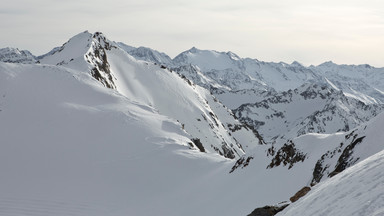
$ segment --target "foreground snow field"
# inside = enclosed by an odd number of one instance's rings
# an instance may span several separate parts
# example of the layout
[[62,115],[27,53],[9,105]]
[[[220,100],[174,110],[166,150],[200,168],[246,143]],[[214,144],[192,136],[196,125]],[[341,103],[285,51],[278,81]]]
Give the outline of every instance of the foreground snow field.
[[358,164],[348,169],[336,176],[314,187],[312,191],[308,193],[305,197],[293,204],[277,215],[286,216],[300,215],[304,216],[321,215],[332,215],[359,216],[364,215],[377,216],[384,215],[384,175],[382,171],[384,168],[384,151],[381,151]]

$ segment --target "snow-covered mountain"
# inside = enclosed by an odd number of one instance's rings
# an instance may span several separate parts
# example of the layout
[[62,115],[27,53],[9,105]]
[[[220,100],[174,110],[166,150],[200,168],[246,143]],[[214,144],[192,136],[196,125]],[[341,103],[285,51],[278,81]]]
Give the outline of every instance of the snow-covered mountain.
[[331,62],[327,62],[317,66],[312,66],[306,67],[297,62],[290,64],[282,63],[264,62],[248,58],[242,58],[231,52],[221,52],[206,50],[200,50],[195,47],[180,54],[173,59],[173,65],[180,67],[190,65],[197,66],[203,75],[211,79],[211,84],[216,87],[221,86],[223,90],[230,90],[234,91],[248,89],[266,90],[273,89],[277,91],[286,91],[290,89],[294,89],[306,83],[329,83],[335,88],[341,90],[348,96],[355,97],[366,103],[382,103],[384,88],[383,84],[384,77],[384,68],[377,68],[367,65],[338,65]]
[[[110,216],[125,215],[194,215],[198,214],[245,215],[257,203],[267,203],[282,199],[295,191],[295,187],[279,191],[283,186],[276,187],[278,193],[274,193],[255,199],[254,194],[259,193],[267,194],[269,188],[278,182],[267,180],[277,173],[270,172],[263,167],[260,172],[267,171],[262,180],[252,173],[228,173],[233,164],[233,160],[229,160],[210,150],[209,146],[201,146],[193,141],[194,136],[189,133],[187,125],[163,113],[158,101],[151,99],[152,105],[148,105],[148,97],[137,100],[141,92],[150,90],[138,87],[146,85],[137,73],[152,75],[148,82],[155,89],[155,82],[162,83],[161,78],[168,82],[169,86],[162,85],[156,96],[161,97],[162,91],[172,95],[175,102],[167,101],[169,105],[177,106],[185,100],[189,102],[190,107],[204,108],[199,114],[204,113],[207,107],[200,106],[199,100],[192,99],[209,92],[200,89],[200,95],[196,95],[198,88],[189,85],[187,80],[158,66],[135,60],[125,54],[119,57],[128,62],[124,66],[126,73],[134,73],[132,87],[140,92],[126,96],[115,72],[115,63],[121,61],[117,57],[122,51],[118,49],[106,51],[109,67],[117,89],[109,88],[92,75],[93,64],[86,61],[87,57],[79,55],[68,56],[67,60],[59,57],[67,56],[67,47],[83,49],[82,45],[74,46],[70,44],[75,41],[87,41],[97,45],[99,39],[92,34],[88,37],[83,33],[71,39],[59,53],[48,56],[41,61],[49,61],[53,63],[27,64],[0,63],[0,135],[2,141],[0,147],[0,170],[2,174],[2,184],[0,184],[0,215],[97,215]],[[211,97],[206,100],[219,120],[221,116],[226,116],[227,110]],[[232,119],[231,132],[232,136],[237,133],[239,138],[246,139],[249,132],[238,122]],[[205,126],[204,119],[200,117],[201,125],[197,125],[215,142],[208,130],[219,129],[208,112],[206,118],[210,119],[214,129]],[[170,89],[176,87],[190,98],[178,98]],[[266,149],[267,145],[259,145],[259,140],[251,136],[254,148]],[[254,187],[254,181],[262,181],[261,186]],[[195,118],[193,111],[184,114]],[[219,136],[228,136],[221,130]],[[82,65],[81,58],[89,65]],[[82,71],[82,66],[90,67]],[[201,147],[205,148],[206,152],[201,152]]]
[[28,51],[26,50],[20,50],[16,48],[12,48],[9,47],[5,48],[1,48],[0,51],[0,60],[1,62],[20,63],[32,63],[36,62],[37,58]]
[[190,81],[171,71],[159,65],[137,60],[128,54],[115,43],[109,40],[101,33],[92,34],[88,32],[84,32],[72,38],[56,52],[41,59],[42,64],[60,65],[68,68],[89,71],[95,79],[99,80],[104,86],[114,89],[128,98],[150,106],[167,116],[179,121],[185,131],[191,135],[196,145],[200,145],[200,151],[215,152],[228,158],[240,157],[244,152],[246,148],[251,148],[258,144],[263,142],[256,132],[234,119],[231,112],[221,104],[205,89],[195,85]]
[[125,44],[121,42],[118,42],[117,45],[128,53],[132,56],[133,56],[137,59],[155,63],[161,65],[161,64],[169,66],[172,65],[172,60],[169,56],[164,53],[145,47],[140,47],[136,48]]
[[[313,177],[313,168],[322,155],[344,142],[346,148],[351,145],[354,136],[359,140],[361,136],[365,136],[361,143],[355,144],[353,152],[349,159],[355,163],[357,157],[364,158],[384,147],[380,144],[383,115],[357,129],[347,140],[348,133],[329,135],[306,135],[294,140],[295,148],[307,154],[308,158],[303,162],[297,162],[291,169],[282,165],[266,169],[276,155],[266,157],[269,145],[255,145],[253,158],[245,169],[237,169],[229,175],[233,162],[213,152],[202,153],[192,142],[193,137],[184,130],[180,122],[163,114],[153,107],[124,96],[114,89],[106,88],[87,71],[82,71],[60,66],[44,64],[20,64],[0,63],[0,133],[2,141],[0,147],[0,169],[2,174],[0,215],[26,215],[30,216],[45,215],[149,215],[157,213],[163,215],[238,215],[246,215],[255,207],[286,200],[304,185],[308,184]],[[330,166],[329,173],[337,167]],[[324,160],[323,166],[328,165],[328,160]],[[161,73],[170,74],[167,70]],[[334,161],[341,157],[337,155]]]
[[[101,32],[91,33],[86,31],[75,36],[61,46],[31,61],[0,62],[0,171],[2,175],[0,187],[0,215],[34,216],[51,215],[92,215],[99,216],[142,215],[248,215],[254,208],[287,200],[304,186],[313,188],[309,195],[292,204],[287,201],[277,206],[291,205],[281,213],[301,215],[294,207],[312,205],[317,197],[332,197],[323,193],[333,179],[337,182],[361,171],[361,167],[370,167],[368,175],[378,177],[366,183],[371,187],[383,181],[369,161],[380,161],[381,156],[371,156],[382,150],[384,116],[381,112],[382,69],[365,66],[347,66],[328,63],[318,66],[305,67],[298,63],[267,63],[252,59],[243,59],[233,53],[192,49],[182,53],[172,60],[166,54],[144,47],[137,48],[111,41]],[[352,186],[362,181],[361,176],[346,180]],[[265,142],[264,137],[268,140],[279,135],[274,143]],[[338,215],[348,215],[348,210],[336,211]],[[372,193],[372,198],[380,198],[380,193]],[[353,172],[344,177],[343,172]],[[344,186],[346,192],[353,189]],[[375,212],[381,211],[373,205]],[[355,212],[362,208],[356,207]]]
[[[349,131],[329,134],[324,134],[310,133],[284,142],[280,140],[267,148],[265,154],[270,158],[269,163],[266,167],[269,169],[273,169],[277,167],[285,167],[287,170],[292,169],[302,172],[301,178],[304,178],[307,186],[314,185],[341,172],[345,169],[384,149],[384,146],[381,141],[384,135],[380,134],[380,129],[384,121],[384,112],[369,121]],[[257,158],[252,154],[259,154],[259,152],[246,155],[239,159],[233,168],[232,172],[245,167],[254,163],[260,163]]]
[[[53,215],[101,215],[105,216],[132,215],[150,215],[156,212],[165,215],[176,215],[193,210],[180,196],[184,194],[191,194],[190,189],[198,186],[200,180],[229,161],[214,153],[201,153],[191,140],[191,136],[183,129],[181,123],[160,113],[152,107],[132,100],[111,89],[106,88],[93,78],[89,73],[54,65],[28,65],[0,63],[0,133],[1,137],[0,152],[0,168],[2,175],[0,189],[0,215],[26,215],[30,216]],[[196,202],[200,200],[199,193],[188,197]],[[213,180],[210,187],[216,185]],[[149,203],[152,208],[145,208]]]
[[309,68],[324,77],[324,80],[332,85],[336,88],[342,90],[347,96],[354,97],[366,103],[383,103],[384,75],[384,68],[376,68],[366,64],[362,65],[338,65],[332,62],[327,62],[315,67],[311,65]]
[[[234,178],[225,178],[233,161],[227,158],[238,157],[248,149],[257,148],[261,142],[254,132],[234,119],[230,111],[221,104],[206,90],[194,85],[188,80],[175,73],[150,63],[136,60],[117,47],[101,34],[84,32],[72,38],[59,49],[42,58],[38,64],[0,63],[0,168],[2,175],[0,202],[0,215],[101,215],[186,215],[224,213],[233,214],[251,207],[251,201],[247,197],[241,198],[246,202],[233,209],[228,207],[238,198],[230,197],[225,201],[227,207],[222,207],[222,200],[214,199],[227,193],[240,195],[241,191],[233,185]],[[237,176],[235,181],[239,183],[242,177]]]
[[[326,133],[341,131],[347,131],[370,119],[382,110],[384,74],[384,68],[375,68],[368,65],[337,65],[331,62],[327,62],[317,66],[306,67],[297,62],[291,64],[263,62],[254,59],[242,58],[231,52],[221,52],[206,50],[200,50],[194,47],[175,57],[171,63],[167,60],[151,60],[152,53],[146,56],[131,54],[135,57],[158,63],[168,67],[208,90],[225,105],[231,109],[242,122],[258,130],[268,140],[273,140],[279,137],[289,139],[309,132]],[[304,94],[310,94],[307,98]]]
[[330,134],[310,134],[298,137],[285,143],[279,143],[271,147],[267,152],[272,158],[269,168],[280,166],[285,166],[289,169],[300,163],[309,163],[313,172],[310,181],[310,185],[314,185],[341,172],[351,166],[384,149],[384,145],[381,141],[384,136],[378,133],[384,121],[384,113],[381,114],[364,124],[347,132]]
[[[283,91],[292,90],[306,83],[319,83],[332,85],[335,89],[342,90],[344,94],[350,97],[354,97],[365,103],[382,103],[384,96],[384,68],[376,68],[369,65],[338,65],[330,61],[319,65],[306,67],[296,61],[290,64],[279,62],[281,63],[265,62],[248,58],[242,58],[231,52],[219,52],[211,50],[201,50],[194,47],[181,53],[172,60],[166,54],[147,48],[142,47],[138,48],[131,47],[122,43],[118,44],[135,58],[161,64],[178,71],[192,81],[197,84],[208,88],[213,87],[220,90],[219,92],[222,93],[244,90],[255,90],[259,91],[268,90]],[[250,98],[247,103],[255,102]]]
[[[384,136],[380,131],[384,123],[384,114],[383,112],[366,123],[350,131],[331,134],[307,134],[288,141],[284,143],[277,143],[268,148],[264,153],[271,159],[268,161],[263,161],[260,151],[241,157],[232,168],[231,173],[242,172],[254,172],[259,169],[260,164],[264,164],[267,169],[277,171],[283,176],[281,184],[291,187],[295,187],[298,193],[292,193],[289,202],[287,197],[279,202],[276,202],[276,207],[261,207],[261,204],[253,213],[261,212],[256,210],[275,209],[279,209],[279,206],[292,205],[292,207],[288,207],[290,214],[303,215],[311,215],[306,212],[314,212],[314,211],[302,208],[296,209],[302,199],[303,203],[306,203],[307,198],[304,193],[304,199],[299,197],[300,191],[314,189],[313,193],[316,194],[319,190],[323,190],[329,182],[336,181],[345,177],[337,177],[340,175],[344,176],[344,170],[348,169],[353,171],[355,166],[365,166],[360,163],[375,154],[384,150],[383,140]],[[327,197],[336,200],[341,194],[334,195],[327,189],[327,194],[323,193],[319,196]],[[360,179],[349,179],[349,183],[365,188]],[[329,209],[329,211],[339,211],[339,215],[351,215],[344,209]],[[315,205],[315,197],[309,198],[311,206]],[[344,190],[336,190],[338,193],[347,194],[349,189]],[[295,176],[297,183],[292,183],[290,179]],[[372,194],[372,198],[368,195],[367,199],[375,198],[378,194]],[[361,207],[357,207],[352,211],[357,211],[362,210]],[[375,183],[384,181],[379,177]],[[327,210],[323,203],[316,203],[320,205]],[[379,173],[382,171],[376,170],[371,172]],[[294,203],[297,199],[299,199],[298,204]],[[284,212],[277,215],[285,215]],[[338,180],[333,180],[336,176]],[[297,186],[301,183],[301,187]]]
[[273,140],[277,138],[287,139],[291,139],[304,134],[311,133],[333,133],[341,131],[347,131],[358,126],[374,117],[383,110],[384,106],[377,104],[366,104],[355,98],[345,96],[342,91],[336,90],[327,84],[304,84],[298,88],[273,94],[255,103],[242,104],[239,108],[233,110],[235,115],[240,121],[257,129],[266,140]]
[[[382,103],[384,96],[384,68],[376,68],[369,65],[338,65],[332,62],[326,62],[317,66],[312,65],[307,67],[297,62],[290,64],[279,62],[281,63],[265,62],[248,58],[242,58],[231,52],[219,52],[211,50],[201,50],[194,47],[180,54],[173,59],[166,54],[149,48],[143,47],[136,48],[120,42],[114,44],[124,50],[136,59],[150,62],[165,66],[176,71],[197,84],[207,88],[213,88],[218,90],[215,95],[219,97],[224,93],[231,93],[242,90],[265,91],[286,91],[295,89],[304,84],[310,83],[327,84],[338,90],[342,90],[345,95],[350,97],[354,97],[365,103]],[[245,103],[250,103],[254,102],[251,96]]]
[[[377,116],[355,128],[345,132],[326,134],[310,133],[285,141],[281,138],[269,148],[266,153],[271,160],[267,167],[269,169],[273,169],[277,167],[286,167],[286,169],[297,169],[301,171],[300,177],[306,179],[304,186],[309,186],[314,185],[341,172],[345,169],[384,149],[384,145],[381,141],[384,137],[379,131],[384,121],[384,113],[377,114]],[[239,159],[231,171],[235,171],[240,167],[244,168],[245,164],[259,163],[258,161],[252,162],[256,157],[251,154]]]
[[291,89],[296,87],[303,83],[313,79],[317,76],[312,71],[294,63],[291,66],[284,63],[268,63],[259,61],[255,59],[246,58],[244,59],[231,52],[221,52],[206,50],[200,50],[195,47],[180,54],[173,59],[173,64],[181,66],[188,65],[195,65],[201,70],[204,75],[212,79],[216,84],[216,86],[221,86],[226,89],[235,90],[252,89],[263,90],[272,88],[279,91]]

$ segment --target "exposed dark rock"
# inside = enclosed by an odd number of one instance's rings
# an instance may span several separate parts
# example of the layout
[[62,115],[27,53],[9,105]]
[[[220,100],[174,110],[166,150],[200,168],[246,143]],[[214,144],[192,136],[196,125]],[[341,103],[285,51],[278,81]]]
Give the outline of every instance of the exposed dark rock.
[[[325,99],[329,97],[329,96],[335,92],[335,90],[331,88],[329,88],[329,91],[323,92],[318,90],[320,87],[317,85],[319,84],[313,84],[312,86],[307,88],[306,90],[299,94],[306,100],[311,99],[313,99],[319,96],[321,99]],[[322,86],[321,86],[321,90],[324,90],[328,88],[324,85]]]
[[191,139],[191,140],[200,151],[201,152],[205,152],[205,149],[200,140],[201,139],[195,138]]
[[263,138],[259,133],[253,126],[246,123],[243,123],[246,127],[250,129],[257,138],[258,138],[259,142],[260,145],[265,144],[266,144]]
[[279,212],[285,209],[289,204],[284,204],[286,205],[278,206],[265,206],[260,208],[256,208],[254,211],[247,216],[273,216],[277,214]]
[[230,148],[226,145],[228,144],[223,143],[221,147],[223,151],[223,156],[230,159],[234,159],[236,157],[234,151]]
[[[307,155],[303,153],[296,149],[294,144],[291,140],[289,142],[285,144],[277,151],[275,156],[267,167],[268,168],[272,168],[278,166],[282,164],[286,167],[288,164],[288,169],[292,168],[295,163],[304,161]],[[269,154],[274,152],[273,148],[271,151],[268,151]]]
[[91,75],[105,86],[108,88],[112,88],[112,89],[116,88],[115,84],[114,83],[112,75],[110,71],[110,66],[107,59],[107,55],[105,49],[99,44],[96,48],[95,46],[95,51],[92,53],[88,53],[86,56],[94,66],[95,67],[91,69]]
[[209,113],[209,114],[214,121],[216,126],[219,127],[218,120],[217,122],[217,117],[214,113],[210,112]]
[[193,84],[185,75],[179,74],[178,74],[181,78],[187,82],[191,87]]
[[223,143],[221,147],[221,149],[215,146],[211,145],[212,148],[220,155],[230,159],[234,159],[236,156],[235,157],[235,152],[229,147],[228,146],[226,143]]
[[232,167],[230,172],[228,173],[231,173],[235,171],[236,169],[240,167],[240,168],[244,168],[244,167],[248,166],[251,160],[255,158],[251,156],[248,157],[242,157],[238,159],[233,167]]
[[110,68],[109,62],[108,62],[106,50],[111,50],[112,48],[116,48],[116,46],[112,45],[105,37],[102,33],[98,32],[96,32],[93,36],[94,41],[92,43],[93,52],[90,52],[85,55],[86,58],[89,63],[94,66],[90,71],[92,76],[101,83],[108,88],[116,89],[114,88],[116,88]]
[[348,139],[354,135],[356,134],[353,134],[357,131],[355,130],[350,133],[346,135],[345,134],[345,139]]
[[319,183],[323,176],[325,171],[328,167],[329,166],[325,166],[324,168],[322,161],[323,163],[323,156],[322,159],[318,160],[315,166],[313,173],[313,177],[311,182],[311,186],[313,186],[318,183]]
[[334,171],[332,171],[329,175],[329,177],[332,177],[337,174],[341,172],[347,168],[348,167],[356,163],[359,159],[360,158],[353,158],[352,156],[354,147],[362,142],[365,137],[366,136],[364,136],[357,138],[357,134],[356,134],[353,139],[351,143],[347,146],[346,147],[343,152],[339,158],[336,166]]
[[[353,158],[353,151],[356,146],[357,145],[362,142],[365,136],[358,137],[358,134],[354,133],[357,131],[353,131],[345,136],[345,141],[340,143],[335,149],[328,151],[324,154],[321,157],[317,162],[314,168],[313,175],[311,182],[311,186],[313,186],[321,181],[325,174],[329,176],[327,177],[332,177],[337,174],[341,172],[347,168],[355,164],[360,158]],[[338,157],[337,163],[334,167],[334,171],[330,170],[330,164],[326,162],[334,157]],[[349,145],[345,146],[344,142],[345,143],[350,143]]]
[[339,153],[341,153],[344,143],[342,142],[341,144],[332,151],[328,151],[324,154],[321,157],[317,162],[314,169],[313,173],[313,177],[311,181],[311,186],[313,186],[320,182],[325,173],[329,170],[329,164],[324,164],[326,159],[328,158],[329,159],[334,157]]
[[231,132],[235,132],[242,129],[251,130],[253,134],[254,134],[257,139],[258,137],[259,143],[260,145],[265,144],[265,142],[261,135],[259,133],[253,126],[246,123],[242,122],[244,124],[237,124],[231,125],[233,124],[227,124],[228,128]]
[[290,201],[293,202],[297,201],[299,199],[307,194],[311,189],[311,188],[307,186],[305,187],[304,187],[298,191],[295,195],[290,198]]
[[227,124],[228,128],[231,132],[235,132],[240,130],[245,126],[238,124],[233,124],[235,125],[229,124]]

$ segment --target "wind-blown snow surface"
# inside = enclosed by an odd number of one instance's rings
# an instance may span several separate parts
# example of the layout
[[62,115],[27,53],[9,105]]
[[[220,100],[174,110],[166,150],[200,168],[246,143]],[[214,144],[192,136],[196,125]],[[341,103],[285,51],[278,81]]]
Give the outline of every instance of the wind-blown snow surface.
[[[86,73],[45,65],[40,66],[7,64],[1,63],[0,68],[1,74],[0,131],[1,137],[0,154],[1,186],[1,202],[0,215],[120,215],[121,209],[115,209],[113,205],[125,196],[128,207],[128,201],[140,200],[140,197],[152,198],[149,183],[152,179],[143,178],[143,173],[150,172],[154,180],[159,178],[159,170],[146,170],[145,168],[155,162],[154,157],[160,159],[173,150],[185,150],[189,139],[178,123],[158,114],[150,107],[135,103],[113,91],[109,91],[91,79]],[[141,164],[136,163],[138,157]],[[175,149],[174,145],[181,146]],[[144,167],[136,170],[135,167]]]
[[[304,216],[321,215],[356,216],[364,216],[362,215],[377,216],[384,215],[384,175],[382,171],[384,170],[384,151],[381,151],[356,165],[347,169],[342,173],[318,185],[304,197],[295,203],[291,204],[287,209],[276,215],[287,216],[293,216],[300,215]],[[382,142],[382,140],[377,140],[378,142]]]
[[[267,162],[265,155],[266,145],[256,145],[260,150],[255,172],[237,172],[228,174],[234,162],[214,153],[202,153],[196,149],[190,149],[189,144],[191,136],[184,131],[180,123],[161,114],[150,106],[132,100],[122,95],[115,90],[106,88],[87,73],[59,66],[47,65],[31,65],[0,63],[0,170],[1,174],[0,195],[0,215],[34,216],[51,215],[93,215],[97,216],[150,215],[245,215],[256,206],[275,203],[288,197],[299,189],[303,182],[284,168],[266,170]],[[286,182],[281,184],[281,176],[286,177]]]

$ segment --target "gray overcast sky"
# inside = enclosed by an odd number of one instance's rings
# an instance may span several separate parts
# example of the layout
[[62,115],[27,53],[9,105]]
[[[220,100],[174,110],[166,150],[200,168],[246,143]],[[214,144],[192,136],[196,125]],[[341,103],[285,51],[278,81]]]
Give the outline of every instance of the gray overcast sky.
[[101,31],[111,40],[120,41],[133,46],[146,46],[166,53],[172,57],[194,46],[200,49],[210,49],[220,51],[232,51],[243,57],[256,58],[263,61],[285,62],[289,63],[296,60],[306,65],[317,64],[330,60],[340,64],[361,64],[365,63],[384,68],[384,0],[378,0],[256,0],[196,0],[192,1],[178,0],[142,0],[138,1],[124,0],[1,0],[0,17],[0,47],[15,47],[29,50],[36,55],[44,54],[54,47],[61,45],[74,35],[87,30],[91,32]]

